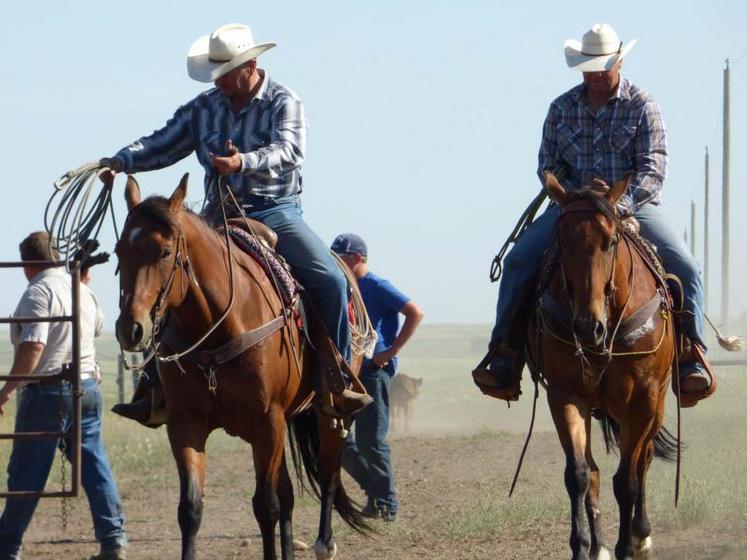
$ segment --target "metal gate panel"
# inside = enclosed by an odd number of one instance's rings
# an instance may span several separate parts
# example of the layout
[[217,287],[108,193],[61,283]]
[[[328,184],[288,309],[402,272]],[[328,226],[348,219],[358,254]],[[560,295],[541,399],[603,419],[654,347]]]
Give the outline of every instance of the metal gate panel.
[[[72,315],[68,315],[38,318],[34,317],[0,317],[0,324],[47,322],[70,322],[72,327],[72,348],[71,379],[67,379],[72,384],[73,416],[71,432],[36,432],[0,433],[0,440],[59,438],[72,434],[72,449],[70,453],[72,467],[70,491],[24,491],[0,492],[0,498],[15,497],[79,497],[81,481],[81,396],[80,369],[80,278],[79,269],[76,265],[70,272],[71,280]],[[56,378],[61,380],[68,375],[61,373],[43,376],[25,375],[0,375],[0,381],[19,380],[37,381],[41,378],[47,380]],[[52,265],[64,265],[64,262],[54,261],[18,261],[14,262],[0,262],[0,268],[21,268],[27,265],[47,266]]]

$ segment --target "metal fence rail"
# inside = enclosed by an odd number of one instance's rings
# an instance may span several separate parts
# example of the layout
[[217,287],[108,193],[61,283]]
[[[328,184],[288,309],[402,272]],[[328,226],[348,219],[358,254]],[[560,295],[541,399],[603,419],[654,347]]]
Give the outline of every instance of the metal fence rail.
[[[72,384],[73,420],[70,432],[51,431],[47,432],[24,432],[0,433],[0,440],[8,440],[59,439],[65,437],[71,437],[72,448],[69,455],[72,468],[70,489],[59,491],[10,491],[0,492],[0,498],[15,497],[79,497],[81,482],[81,397],[80,370],[80,277],[78,267],[73,267],[71,272],[72,315],[55,316],[42,318],[32,317],[0,317],[0,324],[15,323],[50,322],[70,322],[72,330],[72,359],[70,373],[64,372],[52,375],[37,376],[29,375],[0,375],[0,381],[17,381],[21,379],[28,384],[52,379],[67,380]],[[27,265],[64,265],[64,262],[54,261],[17,261],[13,262],[0,262],[0,268],[20,268]]]

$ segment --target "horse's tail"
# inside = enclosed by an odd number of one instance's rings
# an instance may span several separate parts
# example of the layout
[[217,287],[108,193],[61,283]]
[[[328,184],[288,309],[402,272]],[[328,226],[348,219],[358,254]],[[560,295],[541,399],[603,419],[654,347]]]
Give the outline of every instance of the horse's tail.
[[[673,462],[677,460],[677,437],[662,425],[654,439],[654,456],[666,461]],[[612,450],[619,450],[620,438],[620,428],[619,423],[608,415],[603,411],[596,411],[595,416],[600,423],[604,438],[606,448],[608,453]]]
[[[305,489],[312,492],[321,501],[321,477],[319,459],[320,446],[317,417],[313,408],[294,417],[290,422],[288,433],[292,459],[298,479]],[[347,494],[338,473],[334,474],[338,479],[333,500],[334,507],[342,518],[350,527],[359,532],[365,534],[372,533],[373,529]]]

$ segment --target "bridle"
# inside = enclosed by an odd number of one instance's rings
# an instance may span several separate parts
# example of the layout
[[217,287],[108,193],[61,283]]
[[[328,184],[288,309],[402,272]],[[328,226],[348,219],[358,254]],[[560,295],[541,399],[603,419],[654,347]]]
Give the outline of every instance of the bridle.
[[620,311],[610,337],[605,324],[605,334],[601,349],[588,347],[581,344],[575,331],[575,323],[576,311],[570,293],[563,253],[563,245],[560,241],[559,231],[562,220],[570,214],[585,213],[600,213],[599,209],[595,208],[587,199],[581,199],[572,202],[562,207],[556,226],[557,247],[561,272],[563,294],[571,310],[572,319],[570,328],[575,348],[575,355],[580,359],[583,373],[591,364],[585,354],[589,353],[604,357],[607,361],[599,377],[603,374],[614,356],[613,349],[616,337],[631,299],[635,278],[635,269],[631,250],[628,239],[622,233],[623,225],[616,211],[612,218],[615,228],[615,234],[611,247],[611,258],[610,273],[604,289],[605,297],[605,311],[607,315],[607,321],[612,315],[612,297],[617,288],[614,282],[618,255],[618,247],[621,241],[625,243],[630,257],[630,273],[628,277],[628,290],[624,305]]

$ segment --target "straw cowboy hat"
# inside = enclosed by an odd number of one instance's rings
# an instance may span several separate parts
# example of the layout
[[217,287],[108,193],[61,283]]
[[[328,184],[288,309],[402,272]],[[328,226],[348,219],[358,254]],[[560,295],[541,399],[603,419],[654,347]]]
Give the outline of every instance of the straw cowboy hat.
[[637,42],[637,38],[623,45],[614,29],[607,23],[595,23],[583,37],[581,42],[571,39],[567,39],[564,44],[566,61],[569,67],[582,72],[599,72],[611,69],[617,61],[623,59],[632,49]]
[[231,23],[218,28],[210,35],[203,36],[196,40],[189,49],[187,63],[189,76],[195,80],[208,83],[213,82],[226,73],[276,46],[274,42],[255,44],[253,38],[251,29],[246,25]]

